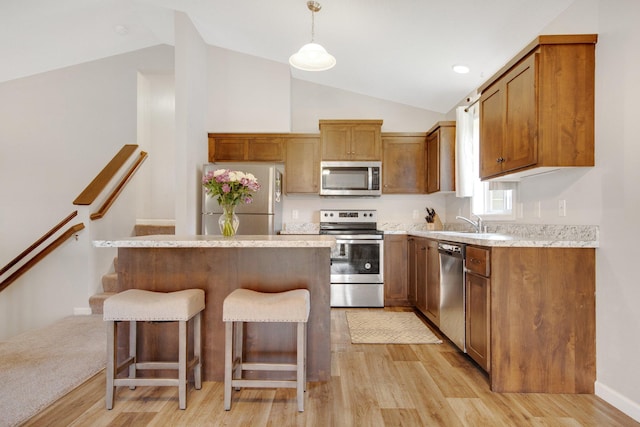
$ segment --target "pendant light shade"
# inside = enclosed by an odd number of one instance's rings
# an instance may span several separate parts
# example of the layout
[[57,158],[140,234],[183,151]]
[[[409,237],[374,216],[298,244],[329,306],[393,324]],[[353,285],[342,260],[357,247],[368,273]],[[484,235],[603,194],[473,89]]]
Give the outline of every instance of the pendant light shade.
[[308,43],[301,47],[299,51],[291,56],[289,59],[290,64],[296,68],[307,71],[323,71],[332,68],[336,63],[336,59],[325,50],[321,45],[314,43]]
[[294,67],[306,71],[323,71],[332,68],[336,63],[336,59],[326,51],[326,49],[320,45],[314,42],[314,14],[321,9],[320,3],[313,1],[308,1],[307,6],[312,13],[312,33],[311,42],[302,46],[298,52],[294,54],[289,58],[289,63]]

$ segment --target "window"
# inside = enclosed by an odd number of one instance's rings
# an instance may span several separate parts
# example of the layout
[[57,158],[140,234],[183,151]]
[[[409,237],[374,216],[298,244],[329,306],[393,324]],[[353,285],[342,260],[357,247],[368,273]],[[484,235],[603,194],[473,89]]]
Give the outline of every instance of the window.
[[482,182],[478,180],[474,187],[474,191],[471,200],[471,213],[478,215],[487,220],[508,220],[515,219],[515,200],[517,192],[517,187],[516,183],[497,183],[498,185]]

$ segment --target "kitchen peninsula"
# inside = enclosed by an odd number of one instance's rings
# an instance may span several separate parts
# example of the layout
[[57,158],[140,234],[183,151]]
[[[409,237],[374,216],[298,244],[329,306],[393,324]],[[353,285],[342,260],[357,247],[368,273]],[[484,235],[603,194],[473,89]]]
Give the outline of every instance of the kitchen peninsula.
[[[191,236],[158,235],[134,237],[117,240],[95,240],[94,247],[118,247],[117,271],[119,291],[133,288],[165,292],[194,288],[204,289],[206,307],[203,314],[203,377],[209,381],[222,381],[224,364],[224,324],[222,320],[222,306],[224,298],[234,289],[245,288],[267,292],[275,292],[303,288],[310,290],[311,306],[308,328],[308,349],[307,372],[309,381],[327,381],[330,377],[330,252],[336,241],[332,236],[237,236],[230,238],[215,236]],[[247,324],[245,335],[245,358],[250,361],[257,352],[270,353],[273,362],[295,358],[295,325],[281,324]],[[149,323],[140,328],[141,340],[145,345],[139,357],[144,358],[148,352],[162,355],[172,353],[171,343],[178,342],[171,334],[178,334],[171,325],[160,323]]]

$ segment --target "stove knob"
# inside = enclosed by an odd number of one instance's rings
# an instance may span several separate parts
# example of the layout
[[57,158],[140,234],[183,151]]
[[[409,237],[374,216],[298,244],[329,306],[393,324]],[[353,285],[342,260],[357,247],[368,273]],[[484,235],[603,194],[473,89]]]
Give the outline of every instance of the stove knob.
[[364,266],[366,270],[372,269],[371,268],[371,264],[367,262]]

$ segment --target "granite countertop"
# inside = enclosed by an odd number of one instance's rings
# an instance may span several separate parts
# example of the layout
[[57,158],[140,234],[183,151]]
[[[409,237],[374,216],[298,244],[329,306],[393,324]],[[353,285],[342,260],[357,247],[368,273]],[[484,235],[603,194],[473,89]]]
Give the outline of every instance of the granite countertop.
[[547,247],[570,248],[598,248],[598,241],[591,239],[583,239],[575,237],[550,236],[546,235],[513,235],[497,233],[478,233],[451,231],[413,231],[406,233],[410,235],[454,242],[459,243],[472,244],[491,247]]
[[335,240],[334,236],[320,235],[240,235],[229,238],[220,236],[200,235],[181,236],[169,235],[151,235],[147,236],[130,237],[113,240],[94,240],[92,245],[96,247],[151,248],[192,248],[196,247],[211,248],[301,248],[306,247],[310,248],[335,247]]
[[[455,224],[445,224],[445,230],[431,231],[426,229],[427,223],[402,223],[380,222],[377,227],[386,234],[403,234],[462,243],[494,247],[553,247],[576,248],[595,248],[599,246],[598,237],[599,231],[598,226],[587,225],[522,224],[504,223],[490,223],[488,233],[472,233],[465,225]],[[319,225],[312,223],[288,223],[280,234],[287,235],[312,236],[318,234]]]

